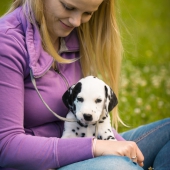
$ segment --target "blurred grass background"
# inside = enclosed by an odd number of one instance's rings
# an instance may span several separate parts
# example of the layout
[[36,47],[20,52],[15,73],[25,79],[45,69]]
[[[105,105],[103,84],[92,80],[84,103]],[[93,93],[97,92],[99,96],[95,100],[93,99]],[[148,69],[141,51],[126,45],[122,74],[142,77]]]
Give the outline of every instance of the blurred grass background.
[[4,14],[8,8],[10,4],[12,1],[13,0],[5,0],[7,1],[0,0],[0,16]]
[[138,126],[165,118],[170,116],[170,9],[169,11],[170,4],[170,0],[150,0],[146,1],[138,0],[140,1],[126,0],[118,0],[119,8],[120,20],[119,18],[121,29],[123,42],[125,53],[123,61],[121,86],[122,86],[120,93],[119,108],[120,116],[125,123],[131,127],[127,128],[120,126],[119,131],[121,132]]
[[[120,116],[125,123],[131,127],[128,128],[120,125],[119,132],[125,131],[136,127],[145,124],[168,117],[170,117],[170,9],[169,11],[170,4],[170,0],[150,0],[146,1],[138,0],[140,1],[128,0],[119,0],[118,3],[119,8],[118,11],[119,15],[118,20],[120,25],[122,38],[125,52],[123,60],[121,83],[121,87],[119,103],[119,108]],[[11,0],[4,1],[0,1],[0,16],[4,13],[8,7]]]

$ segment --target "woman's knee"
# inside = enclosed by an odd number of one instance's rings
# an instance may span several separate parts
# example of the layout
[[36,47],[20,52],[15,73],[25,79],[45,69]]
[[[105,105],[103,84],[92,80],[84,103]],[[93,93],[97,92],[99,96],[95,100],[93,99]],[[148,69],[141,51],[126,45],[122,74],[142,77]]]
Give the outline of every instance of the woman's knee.
[[138,164],[133,162],[127,157],[118,156],[112,155],[114,156],[104,156],[98,157],[91,159],[76,163],[66,166],[62,168],[59,169],[62,170],[66,170],[70,169],[79,170],[81,166],[81,170],[114,170],[144,170]]

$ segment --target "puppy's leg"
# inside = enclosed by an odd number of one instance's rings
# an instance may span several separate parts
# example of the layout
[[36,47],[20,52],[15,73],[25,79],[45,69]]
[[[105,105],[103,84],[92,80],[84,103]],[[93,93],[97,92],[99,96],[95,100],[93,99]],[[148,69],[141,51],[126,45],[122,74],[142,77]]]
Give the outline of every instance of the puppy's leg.
[[[66,122],[65,120],[64,124],[64,128],[63,133],[61,138],[70,138],[77,137],[75,133],[74,132],[75,127],[77,123],[75,122]],[[66,118],[71,119],[75,119],[74,115],[70,112],[68,113]]]
[[112,130],[112,128],[110,122],[110,116],[109,116],[104,120],[100,121],[98,125],[98,139],[105,140],[114,140],[116,141],[114,134]]
[[64,129],[63,134],[61,138],[72,138],[77,137],[75,133],[74,134],[75,124],[74,122],[65,122],[64,127]]

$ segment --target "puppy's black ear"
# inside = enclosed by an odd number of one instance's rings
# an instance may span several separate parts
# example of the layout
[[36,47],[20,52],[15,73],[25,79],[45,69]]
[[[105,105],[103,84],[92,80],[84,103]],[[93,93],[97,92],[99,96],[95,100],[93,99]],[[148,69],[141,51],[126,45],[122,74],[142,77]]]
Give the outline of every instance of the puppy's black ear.
[[70,109],[70,107],[72,104],[71,98],[73,97],[71,97],[72,93],[72,89],[73,89],[75,85],[71,86],[63,95],[62,98],[63,102],[68,109]]
[[77,96],[81,91],[82,87],[82,83],[80,82],[78,82],[74,87],[72,90],[72,101],[74,101],[77,97]]
[[109,112],[118,104],[118,102],[117,98],[115,94],[111,88],[108,86],[106,85],[104,86],[105,90],[106,104],[106,111]]
[[63,94],[62,99],[67,108],[73,111],[74,110],[75,110],[74,102],[79,92],[80,94],[82,85],[79,81],[77,84],[72,86]]

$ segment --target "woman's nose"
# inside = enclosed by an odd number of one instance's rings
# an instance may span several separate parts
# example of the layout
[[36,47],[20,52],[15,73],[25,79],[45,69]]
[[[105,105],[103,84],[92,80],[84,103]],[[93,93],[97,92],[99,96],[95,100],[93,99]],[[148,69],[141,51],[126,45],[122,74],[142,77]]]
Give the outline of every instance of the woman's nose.
[[69,19],[70,24],[74,27],[79,27],[81,24],[81,20],[82,18],[81,14],[74,14],[76,15],[72,15]]

